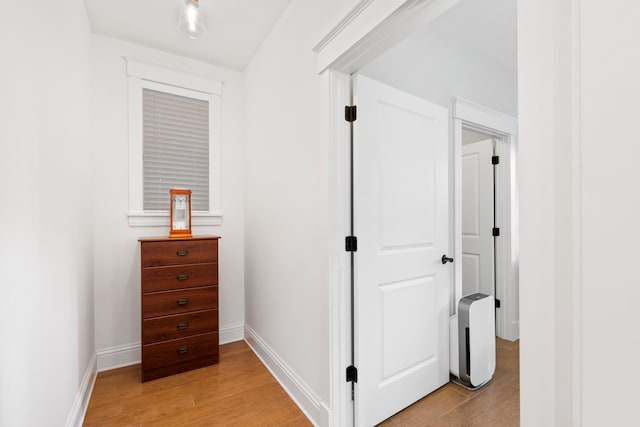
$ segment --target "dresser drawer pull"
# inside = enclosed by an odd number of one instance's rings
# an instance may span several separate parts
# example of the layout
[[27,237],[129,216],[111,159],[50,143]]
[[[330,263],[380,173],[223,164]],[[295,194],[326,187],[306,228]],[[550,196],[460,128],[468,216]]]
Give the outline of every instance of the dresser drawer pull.
[[189,279],[189,275],[187,274],[181,274],[176,277],[176,279],[179,281],[184,281]]
[[188,351],[188,347],[184,346],[179,348],[178,347],[177,352],[179,354],[186,354]]
[[189,303],[189,299],[187,298],[181,298],[177,300],[177,305],[180,306],[184,306],[188,304]]
[[177,329],[180,330],[184,330],[188,328],[189,327],[189,323],[185,322],[177,324]]
[[176,255],[179,256],[187,256],[189,252],[188,250],[184,249],[176,251]]

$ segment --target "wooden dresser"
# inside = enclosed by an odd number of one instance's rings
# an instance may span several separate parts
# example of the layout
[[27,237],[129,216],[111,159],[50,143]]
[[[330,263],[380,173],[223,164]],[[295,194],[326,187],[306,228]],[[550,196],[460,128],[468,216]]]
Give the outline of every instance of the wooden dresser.
[[146,381],[218,363],[219,358],[218,303],[218,236],[203,236],[188,238],[145,238],[139,239],[141,246],[141,304],[142,380]]

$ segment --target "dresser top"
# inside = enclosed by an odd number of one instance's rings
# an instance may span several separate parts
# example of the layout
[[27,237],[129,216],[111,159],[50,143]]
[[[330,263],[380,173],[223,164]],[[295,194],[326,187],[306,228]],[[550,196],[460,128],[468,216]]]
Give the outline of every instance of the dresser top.
[[142,243],[143,242],[152,242],[175,241],[184,241],[201,240],[205,240],[220,239],[220,236],[208,235],[198,235],[200,236],[184,237],[180,237],[170,238],[165,236],[163,237],[149,237],[139,238],[138,241]]

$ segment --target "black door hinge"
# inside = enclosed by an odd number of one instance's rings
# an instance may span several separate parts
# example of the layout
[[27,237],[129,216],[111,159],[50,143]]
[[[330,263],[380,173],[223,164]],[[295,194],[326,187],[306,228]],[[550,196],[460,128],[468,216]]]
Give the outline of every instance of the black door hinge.
[[346,368],[346,381],[348,382],[352,382],[357,383],[357,368],[352,365]]
[[356,252],[357,250],[357,237],[355,236],[347,236],[345,239],[345,250],[348,252]]
[[499,299],[495,299],[495,306],[496,308],[500,308],[501,306],[501,301]]
[[499,156],[492,156],[492,165],[495,165],[499,164]]
[[496,237],[500,236],[500,228],[494,227],[492,230],[492,234],[495,238]]
[[353,122],[356,120],[357,116],[357,108],[354,104],[354,106],[345,106],[345,120],[349,122]]

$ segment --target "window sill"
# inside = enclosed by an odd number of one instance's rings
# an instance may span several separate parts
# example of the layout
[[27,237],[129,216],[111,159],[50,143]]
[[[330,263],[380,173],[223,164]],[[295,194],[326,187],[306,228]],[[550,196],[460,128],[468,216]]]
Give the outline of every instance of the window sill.
[[[130,212],[128,215],[128,223],[130,227],[142,227],[169,226],[169,212]],[[192,226],[213,226],[222,224],[222,214],[218,213],[214,213],[194,212],[192,215]]]

